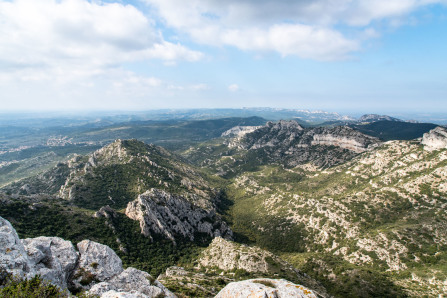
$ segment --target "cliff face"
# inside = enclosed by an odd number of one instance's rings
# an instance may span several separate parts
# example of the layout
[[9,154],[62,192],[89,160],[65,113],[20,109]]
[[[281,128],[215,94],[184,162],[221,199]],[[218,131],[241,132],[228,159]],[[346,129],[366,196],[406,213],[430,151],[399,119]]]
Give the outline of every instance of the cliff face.
[[232,232],[216,212],[213,208],[209,201],[202,201],[201,205],[192,202],[200,202],[200,199],[189,201],[183,197],[178,195],[174,195],[159,189],[151,189],[142,194],[135,200],[129,203],[126,209],[126,215],[130,218],[139,221],[142,232],[145,235],[152,238],[154,234],[162,235],[174,242],[177,235],[193,241],[197,233],[205,234],[210,237],[220,236],[232,239]]
[[424,134],[421,142],[425,147],[426,150],[434,150],[447,148],[447,128],[439,126]]
[[247,149],[256,149],[264,147],[276,147],[280,150],[286,152],[298,148],[303,148],[316,145],[333,146],[353,151],[357,153],[363,152],[377,144],[380,143],[378,139],[365,135],[346,126],[340,126],[332,128],[316,127],[318,128],[304,128],[294,121],[280,121],[276,123],[269,122],[266,126],[260,128],[253,132],[246,135],[244,139],[240,141],[240,147]]
[[250,133],[245,134],[242,138],[233,139],[230,143],[230,147],[245,151],[248,159],[258,160],[258,164],[281,163],[288,167],[294,167],[298,165],[310,162],[319,167],[329,167],[346,161],[351,159],[358,154],[376,147],[380,142],[378,139],[361,133],[346,126],[342,126],[331,128],[320,127],[314,128],[304,128],[295,121],[280,121],[275,123],[271,122],[260,128]]

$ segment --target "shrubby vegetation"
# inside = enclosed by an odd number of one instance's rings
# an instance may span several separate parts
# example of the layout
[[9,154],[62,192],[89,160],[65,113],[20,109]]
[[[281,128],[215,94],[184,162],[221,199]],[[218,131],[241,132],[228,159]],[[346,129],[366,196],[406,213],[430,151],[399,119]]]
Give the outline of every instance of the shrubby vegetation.
[[[29,238],[41,236],[55,236],[71,241],[75,245],[82,240],[87,239],[107,245],[113,249],[121,258],[125,267],[132,267],[149,272],[152,276],[157,276],[169,267],[175,265],[186,265],[193,262],[202,248],[207,246],[211,239],[197,237],[197,241],[193,243],[179,238],[175,246],[170,240],[159,238],[152,241],[141,234],[139,223],[130,219],[123,214],[118,213],[118,217],[112,220],[113,230],[104,218],[94,218],[92,212],[83,210],[72,206],[66,206],[55,202],[41,203],[31,209],[29,203],[17,201],[10,203],[0,203],[0,215],[11,222],[21,238]],[[118,238],[121,243],[117,243]]]
[[38,275],[30,279],[24,279],[13,276],[0,267],[0,297],[28,298],[58,298],[67,297],[67,293],[56,286],[42,280],[42,278]]

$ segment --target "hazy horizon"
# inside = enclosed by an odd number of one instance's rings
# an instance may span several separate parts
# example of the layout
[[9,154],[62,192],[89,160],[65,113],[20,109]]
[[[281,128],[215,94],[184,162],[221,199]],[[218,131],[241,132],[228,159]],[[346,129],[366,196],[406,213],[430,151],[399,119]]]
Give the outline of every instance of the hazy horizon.
[[[219,118],[244,116],[239,113],[244,110],[248,113],[245,117],[254,116],[259,116],[262,111],[297,111],[306,111],[310,113],[322,112],[323,113],[336,114],[349,117],[355,120],[366,114],[374,114],[390,116],[396,118],[406,121],[415,120],[421,122],[431,122],[443,125],[447,124],[447,115],[441,112],[435,113],[417,113],[387,112],[380,112],[358,111],[356,112],[323,110],[278,108],[266,107],[245,107],[241,108],[201,108],[177,109],[173,108],[163,109],[131,110],[74,110],[70,111],[66,110],[53,111],[49,110],[45,111],[38,111],[26,110],[22,111],[18,110],[12,111],[0,111],[0,125],[2,125],[2,121],[8,121],[9,118],[18,121],[22,119],[81,119],[83,118],[92,120],[94,118],[101,119],[105,117],[124,116],[144,116],[143,119],[147,120],[151,120],[151,115],[171,114],[173,119],[177,114],[197,112],[210,113],[209,118]],[[219,116],[219,112],[227,111],[227,116]],[[205,114],[201,119],[207,119]]]

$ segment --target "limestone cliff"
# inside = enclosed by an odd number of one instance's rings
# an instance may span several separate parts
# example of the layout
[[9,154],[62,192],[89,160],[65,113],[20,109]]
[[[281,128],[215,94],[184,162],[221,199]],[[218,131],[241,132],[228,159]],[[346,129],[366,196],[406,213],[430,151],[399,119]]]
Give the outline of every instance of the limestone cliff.
[[379,139],[365,135],[346,126],[340,126],[332,128],[319,127],[315,128],[304,128],[295,121],[282,121],[275,123],[271,122],[251,133],[247,134],[240,144],[240,147],[247,149],[256,149],[264,147],[277,147],[278,150],[290,153],[295,148],[300,148],[318,145],[334,146],[353,151],[358,153],[366,151],[369,147],[379,143]]
[[162,235],[173,241],[179,236],[193,241],[197,233],[205,234],[210,237],[222,236],[231,239],[232,232],[216,212],[210,202],[205,200],[190,200],[178,195],[174,195],[162,190],[156,189],[151,189],[142,194],[135,200],[129,203],[126,209],[126,215],[130,218],[139,221],[142,232],[145,235],[152,238],[154,234]]
[[447,148],[447,128],[439,126],[435,128],[424,134],[421,142],[425,147],[426,150],[434,150]]

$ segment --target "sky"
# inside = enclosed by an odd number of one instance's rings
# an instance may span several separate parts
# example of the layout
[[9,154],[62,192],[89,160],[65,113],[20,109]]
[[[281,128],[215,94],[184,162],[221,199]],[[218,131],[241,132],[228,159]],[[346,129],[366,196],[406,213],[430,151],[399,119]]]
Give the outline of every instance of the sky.
[[364,113],[447,113],[447,0],[161,0],[0,0],[0,111],[41,111],[116,110],[131,111],[170,108],[221,108],[270,107]]

